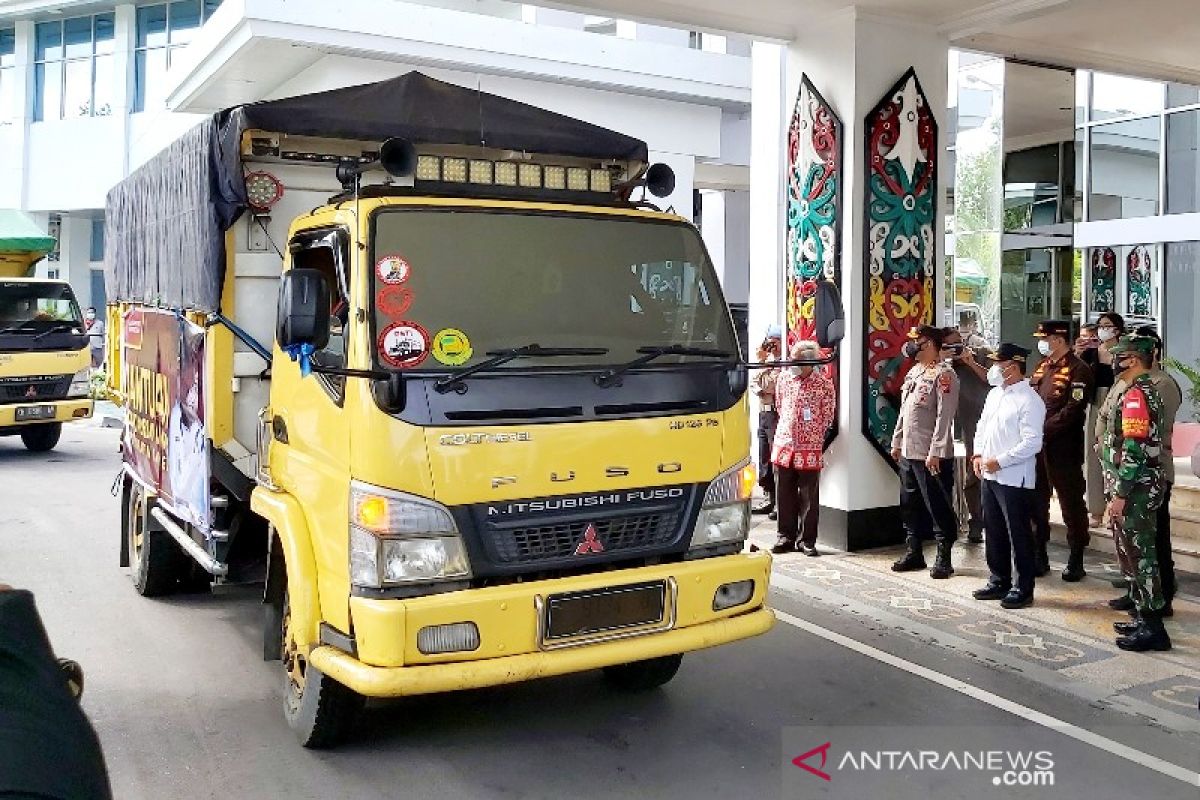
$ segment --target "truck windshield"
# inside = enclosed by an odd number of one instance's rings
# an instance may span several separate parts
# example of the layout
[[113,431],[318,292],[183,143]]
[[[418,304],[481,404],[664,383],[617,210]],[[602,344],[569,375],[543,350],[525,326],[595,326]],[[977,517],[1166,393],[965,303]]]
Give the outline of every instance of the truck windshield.
[[[645,348],[671,346],[737,352],[735,336],[716,276],[695,229],[685,223],[630,217],[496,210],[387,210],[378,213],[375,227],[372,290],[374,300],[376,357],[382,367],[436,371],[469,366],[487,359],[488,353],[537,343],[546,348],[596,348],[607,352],[544,360],[526,358],[510,367],[584,365],[591,367],[624,363],[639,357]],[[713,363],[713,359],[684,352],[657,357],[654,364]]]
[[0,332],[13,332],[18,331],[36,334],[55,324],[82,325],[82,317],[70,286],[66,284],[25,281],[0,281]]

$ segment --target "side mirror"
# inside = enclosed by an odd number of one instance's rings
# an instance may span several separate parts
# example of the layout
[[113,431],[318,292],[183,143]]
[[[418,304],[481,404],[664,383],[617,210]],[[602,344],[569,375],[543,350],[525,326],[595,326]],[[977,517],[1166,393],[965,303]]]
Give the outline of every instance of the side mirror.
[[405,379],[402,373],[393,370],[386,379],[374,381],[373,392],[377,405],[385,412],[391,414],[398,414],[404,411],[407,397]]
[[281,348],[286,349],[302,345],[309,345],[315,350],[324,348],[328,344],[330,329],[330,288],[324,274],[319,270],[307,268],[294,268],[282,276],[277,308],[277,340]]
[[832,281],[822,280],[817,283],[814,305],[814,318],[817,341],[822,348],[834,347],[843,339],[845,331],[844,313],[839,289]]

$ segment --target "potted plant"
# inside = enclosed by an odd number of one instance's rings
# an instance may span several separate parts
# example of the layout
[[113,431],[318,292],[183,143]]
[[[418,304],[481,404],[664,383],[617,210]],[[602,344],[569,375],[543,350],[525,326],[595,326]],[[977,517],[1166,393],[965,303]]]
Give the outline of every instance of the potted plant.
[[1191,456],[1193,473],[1200,476],[1200,361],[1196,362],[1196,366],[1192,366],[1172,358],[1163,359],[1164,367],[1176,372],[1186,380],[1186,399],[1191,407],[1192,422],[1176,422],[1174,426],[1171,445],[1173,454],[1177,457]]

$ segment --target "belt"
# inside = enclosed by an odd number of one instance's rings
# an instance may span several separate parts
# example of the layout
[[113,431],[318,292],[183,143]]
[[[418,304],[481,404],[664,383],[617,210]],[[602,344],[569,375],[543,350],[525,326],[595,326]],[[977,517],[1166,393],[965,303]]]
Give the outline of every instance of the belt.
[[773,412],[775,407],[771,404],[763,404],[760,409],[765,412]]

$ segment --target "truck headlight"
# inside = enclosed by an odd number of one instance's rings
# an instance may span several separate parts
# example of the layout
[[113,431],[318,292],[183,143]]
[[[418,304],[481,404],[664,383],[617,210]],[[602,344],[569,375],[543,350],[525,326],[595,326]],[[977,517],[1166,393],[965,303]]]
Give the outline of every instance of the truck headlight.
[[80,398],[87,398],[90,394],[90,370],[86,368],[74,374],[67,393],[67,397],[71,399]]
[[352,481],[350,501],[350,574],[353,585],[370,588],[380,588],[400,584],[468,578],[471,573],[465,549],[453,518],[445,506],[426,499]]
[[749,529],[749,503],[755,480],[754,468],[746,461],[721,475],[711,483],[706,493],[702,507],[691,541],[690,548],[694,549],[741,542],[747,537]]

